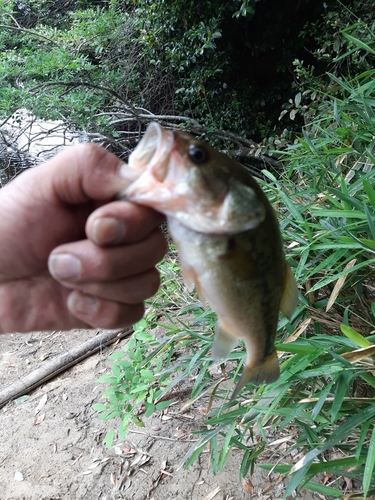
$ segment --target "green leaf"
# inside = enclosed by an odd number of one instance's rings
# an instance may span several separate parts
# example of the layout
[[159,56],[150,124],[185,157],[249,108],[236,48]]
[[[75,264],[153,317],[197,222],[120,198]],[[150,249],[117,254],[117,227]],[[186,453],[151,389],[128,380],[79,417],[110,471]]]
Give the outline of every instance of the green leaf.
[[333,380],[329,382],[325,388],[321,393],[318,401],[314,407],[311,414],[312,419],[315,420],[320,411],[324,404],[328,395],[331,391],[334,382]]
[[342,372],[339,376],[335,384],[335,395],[333,403],[331,409],[331,421],[332,423],[336,420],[337,416],[341,409],[342,404],[344,399],[347,395],[350,382],[354,374],[347,372]]
[[303,484],[303,488],[315,492],[319,493],[327,497],[342,498],[342,493],[339,489],[327,486],[309,481],[308,481]]
[[151,380],[154,379],[154,375],[151,370],[147,369],[142,369],[141,368],[140,373],[143,379],[147,380]]
[[343,334],[351,340],[357,345],[362,348],[368,347],[372,345],[367,339],[353,329],[347,325],[342,324],[341,323],[340,328]]
[[369,199],[369,200],[375,210],[375,191],[373,187],[369,181],[367,180],[363,180],[363,186]]
[[226,432],[226,434],[220,453],[218,463],[218,471],[221,471],[223,469],[231,449],[229,445],[234,431],[237,423],[236,420],[233,420],[229,428]]
[[210,442],[211,454],[211,461],[212,471],[215,476],[218,472],[218,451],[217,444],[218,446],[217,439],[217,435],[214,435],[211,440]]
[[367,436],[367,432],[372,422],[369,420],[363,424],[357,444],[356,451],[356,459],[358,460],[362,450],[363,444]]
[[123,358],[124,356],[124,352],[122,351],[116,351],[108,356],[109,359],[114,360],[118,360]]
[[192,448],[187,452],[182,461],[184,464],[185,468],[189,467],[193,463],[206,447],[211,440],[217,433],[226,428],[226,425],[222,425],[212,430],[210,430],[203,435],[195,445],[194,448]]
[[374,215],[370,213],[370,212],[365,202],[364,204],[364,209],[368,223],[371,234],[373,239],[375,240],[375,232]]
[[162,410],[168,407],[172,404],[173,401],[163,401],[156,404],[156,409],[158,410]]
[[305,478],[313,460],[323,452],[329,448],[333,447],[346,438],[352,430],[360,426],[369,419],[372,419],[375,415],[375,405],[360,411],[340,425],[323,444],[308,452],[298,463],[299,469],[295,472],[288,485],[285,492],[285,496],[289,495],[297,488],[301,481]]
[[359,373],[360,377],[370,386],[374,388],[375,388],[375,377],[367,373]]
[[343,219],[347,218],[351,218],[361,220],[365,220],[366,216],[363,211],[355,210],[342,210],[312,209],[311,214],[317,217],[324,217],[343,218]]
[[137,425],[139,427],[145,427],[145,424],[140,420],[138,416],[134,415],[133,415],[132,419],[136,426]]
[[113,447],[112,446],[115,433],[116,432],[112,429],[108,431],[103,441],[104,444],[109,448]]
[[290,342],[286,344],[282,344],[276,343],[275,346],[276,350],[280,352],[284,352],[291,353],[307,355],[308,354],[312,354],[316,352],[316,348],[310,345],[306,344],[304,345],[297,341],[293,341],[295,342]]
[[346,38],[359,48],[364,50],[374,55],[375,55],[375,51],[368,45],[362,41],[355,37],[347,33],[343,32],[343,36]]
[[153,414],[156,408],[157,407],[153,404],[146,401],[145,404],[146,411],[145,412],[145,417],[148,418]]
[[373,426],[372,435],[370,441],[364,473],[363,482],[363,486],[364,498],[366,498],[371,485],[371,482],[373,478],[373,473],[375,465],[375,425]]
[[96,411],[102,412],[106,410],[107,410],[107,405],[100,403],[94,403],[92,406],[92,408]]
[[343,200],[343,206],[344,210],[351,210],[352,208],[356,208],[357,210],[362,211],[363,207],[363,203],[352,196],[350,196],[347,192],[343,191],[346,190],[346,184],[344,180],[342,180],[342,184],[341,185],[342,191],[336,190],[338,189],[330,188],[328,189],[330,193],[334,195],[339,199]]
[[296,222],[297,221],[303,223],[305,222],[303,217],[302,215],[297,208],[297,205],[293,203],[291,199],[281,190],[279,192],[280,197],[285,205],[287,207]]

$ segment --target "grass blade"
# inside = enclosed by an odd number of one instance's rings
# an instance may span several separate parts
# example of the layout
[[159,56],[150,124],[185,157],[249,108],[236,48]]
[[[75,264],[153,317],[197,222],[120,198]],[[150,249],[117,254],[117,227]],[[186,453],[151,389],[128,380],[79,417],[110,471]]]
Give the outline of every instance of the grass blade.
[[375,240],[375,230],[374,217],[370,212],[365,202],[364,204],[364,209],[367,219],[370,231],[373,239]]
[[374,189],[368,180],[363,180],[363,186],[369,199],[369,200],[375,210],[375,191]]
[[226,436],[221,449],[218,462],[218,471],[222,470],[224,466],[229,454],[231,450],[231,448],[229,445],[230,442],[234,431],[236,426],[236,421],[234,420],[231,425],[227,432]]
[[363,482],[364,497],[366,497],[371,485],[375,463],[375,424],[373,427],[372,435],[370,441],[367,458],[365,466]]

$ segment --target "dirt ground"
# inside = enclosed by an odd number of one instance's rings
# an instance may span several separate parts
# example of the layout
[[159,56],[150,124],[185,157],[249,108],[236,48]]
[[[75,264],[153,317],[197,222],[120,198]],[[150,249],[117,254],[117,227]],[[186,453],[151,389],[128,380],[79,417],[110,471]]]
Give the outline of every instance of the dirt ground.
[[[278,476],[256,469],[249,482],[239,483],[238,475],[242,453],[233,452],[223,472],[215,477],[210,470],[208,453],[203,455],[187,470],[179,467],[182,459],[196,437],[190,433],[196,428],[201,417],[196,407],[179,416],[178,410],[187,400],[180,400],[165,413],[147,419],[145,428],[131,427],[125,442],[115,442],[113,448],[109,449],[101,443],[108,430],[116,425],[115,421],[100,422],[91,404],[99,401],[105,386],[97,384],[97,378],[112,366],[107,356],[120,347],[107,347],[34,390],[27,396],[9,403],[0,410],[0,500],[79,500],[142,499],[239,500],[246,499],[281,500],[285,483],[277,480]],[[98,332],[75,330],[70,332],[45,332],[22,335],[8,334],[0,337],[0,390],[39,367],[43,363],[84,342]],[[297,498],[305,500],[320,498],[303,491]]]

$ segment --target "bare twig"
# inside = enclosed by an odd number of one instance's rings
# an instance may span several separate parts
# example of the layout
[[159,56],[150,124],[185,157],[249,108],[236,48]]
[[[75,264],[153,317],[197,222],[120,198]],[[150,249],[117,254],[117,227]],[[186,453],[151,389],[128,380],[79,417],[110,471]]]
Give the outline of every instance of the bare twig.
[[92,355],[103,348],[119,339],[129,337],[133,332],[133,328],[129,328],[119,331],[106,331],[85,342],[79,346],[63,354],[44,364],[39,368],[22,378],[0,392],[0,408],[9,401],[28,393],[37,387],[64,371],[78,363],[82,360]]
[[15,26],[0,24],[0,28],[4,28],[9,29],[15,31],[24,32],[30,35],[38,37],[47,41],[57,46],[59,46],[59,44],[54,41],[53,40],[46,37],[45,36],[27,29],[22,28],[18,26]]

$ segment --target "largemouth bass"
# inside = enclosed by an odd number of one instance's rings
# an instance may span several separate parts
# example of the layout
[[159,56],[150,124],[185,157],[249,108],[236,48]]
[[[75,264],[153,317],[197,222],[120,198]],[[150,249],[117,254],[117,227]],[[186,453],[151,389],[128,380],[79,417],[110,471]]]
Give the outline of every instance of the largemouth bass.
[[125,175],[129,184],[118,196],[123,199],[151,207],[167,216],[170,232],[178,250],[183,274],[190,291],[195,286],[202,302],[207,301],[218,318],[212,353],[214,360],[226,358],[239,340],[243,339],[247,352],[246,365],[232,396],[233,400],[247,383],[271,383],[279,377],[279,367],[274,343],[277,327],[279,310],[290,319],[297,303],[297,289],[294,277],[285,259],[278,222],[273,208],[260,187],[244,166],[185,132],[167,130],[155,123],[151,123],[142,139],[130,156]]

